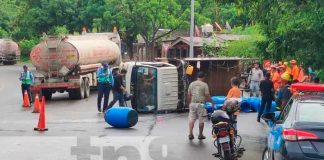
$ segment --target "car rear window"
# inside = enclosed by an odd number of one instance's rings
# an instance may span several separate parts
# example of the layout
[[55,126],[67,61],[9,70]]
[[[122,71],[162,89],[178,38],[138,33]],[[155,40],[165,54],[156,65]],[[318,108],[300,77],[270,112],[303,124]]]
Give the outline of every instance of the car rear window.
[[299,109],[297,115],[297,120],[303,122],[323,122],[324,124],[324,103],[300,103],[298,107]]

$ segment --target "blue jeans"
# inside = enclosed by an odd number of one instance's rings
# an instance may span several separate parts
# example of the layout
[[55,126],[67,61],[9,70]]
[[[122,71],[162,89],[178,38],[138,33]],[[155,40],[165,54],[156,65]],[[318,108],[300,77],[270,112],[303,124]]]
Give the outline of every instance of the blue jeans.
[[30,103],[32,103],[32,97],[30,88],[30,84],[22,84],[21,86],[23,98],[24,96],[24,92],[27,91],[27,95],[28,93]]
[[251,81],[250,84],[250,92],[251,96],[254,96],[259,97],[259,93],[260,87],[259,89],[260,83],[259,81]]
[[116,91],[113,91],[113,100],[109,103],[108,108],[108,109],[112,107],[118,100],[119,102],[119,106],[121,107],[125,106],[124,94]]
[[97,103],[98,111],[102,110],[101,109],[101,102],[103,97],[104,97],[103,110],[106,108],[107,108],[108,105],[109,95],[111,89],[111,85],[108,83],[98,83],[98,94]]

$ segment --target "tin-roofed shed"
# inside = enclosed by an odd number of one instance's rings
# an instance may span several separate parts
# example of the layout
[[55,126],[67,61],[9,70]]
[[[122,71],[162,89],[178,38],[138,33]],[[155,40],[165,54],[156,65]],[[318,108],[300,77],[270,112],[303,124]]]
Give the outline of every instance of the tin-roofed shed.
[[230,79],[236,75],[239,79],[244,67],[244,66],[247,61],[255,61],[258,59],[252,58],[248,58],[228,57],[208,57],[204,58],[186,58],[183,60],[194,67],[193,75],[188,77],[190,82],[191,82],[197,79],[197,75],[198,71],[203,71],[208,74],[207,75],[207,82],[209,86],[211,96],[212,95],[221,95],[226,96],[228,91],[231,87],[230,83]]

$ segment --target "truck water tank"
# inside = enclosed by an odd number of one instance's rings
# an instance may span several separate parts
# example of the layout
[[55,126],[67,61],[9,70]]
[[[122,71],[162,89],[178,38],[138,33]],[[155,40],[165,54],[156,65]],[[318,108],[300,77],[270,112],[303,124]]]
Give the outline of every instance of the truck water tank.
[[87,65],[105,62],[111,63],[119,60],[121,54],[119,46],[105,36],[70,36],[62,38],[58,37],[49,37],[42,41],[31,50],[30,58],[32,63],[38,71],[46,77],[62,77],[67,75],[78,66]]

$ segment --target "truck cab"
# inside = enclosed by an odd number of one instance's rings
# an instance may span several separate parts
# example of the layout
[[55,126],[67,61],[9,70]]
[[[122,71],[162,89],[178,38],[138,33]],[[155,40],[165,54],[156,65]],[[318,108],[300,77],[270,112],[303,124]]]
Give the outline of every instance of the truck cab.
[[179,102],[182,98],[179,97],[179,87],[178,74],[177,67],[171,64],[162,62],[127,62],[123,64],[123,68],[127,69],[126,80],[126,86],[127,92],[133,95],[131,102],[133,108],[140,112],[150,112],[172,110],[179,110]]

